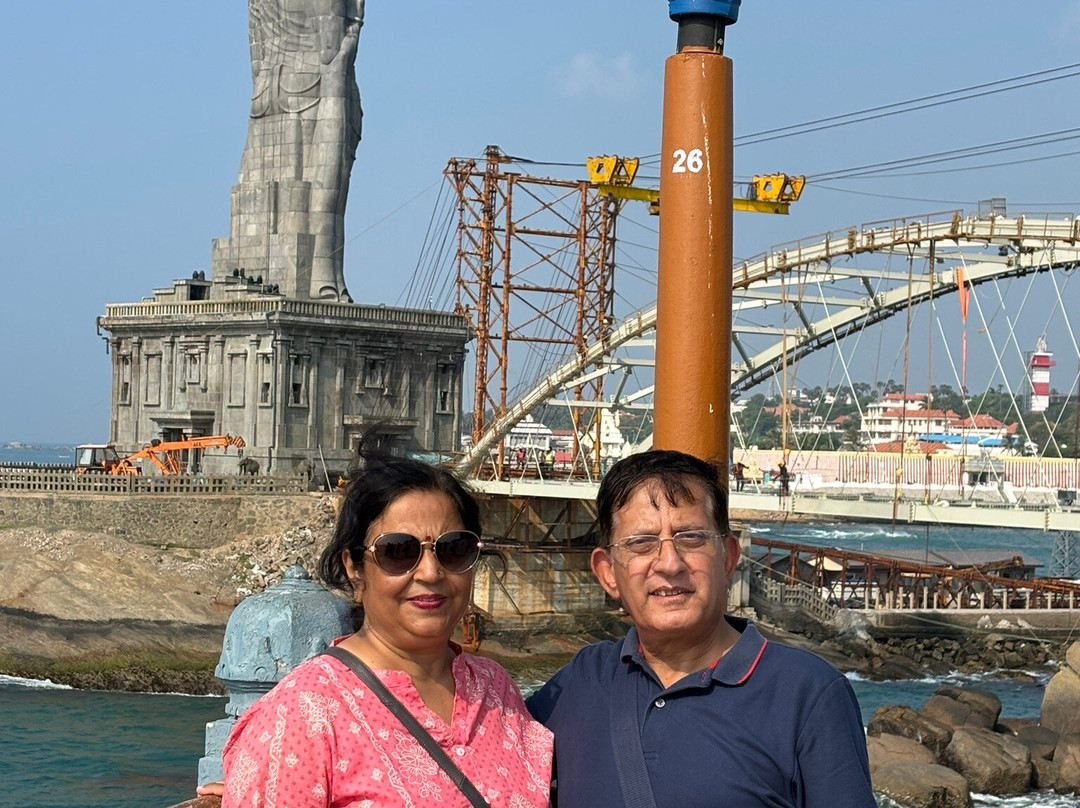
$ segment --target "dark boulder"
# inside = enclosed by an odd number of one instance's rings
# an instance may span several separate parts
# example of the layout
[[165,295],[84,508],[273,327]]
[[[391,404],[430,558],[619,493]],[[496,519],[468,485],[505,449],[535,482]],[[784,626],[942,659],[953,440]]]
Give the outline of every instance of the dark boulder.
[[867,741],[867,749],[871,774],[878,768],[890,765],[905,765],[919,763],[936,764],[937,760],[931,751],[914,739],[892,734],[883,734],[879,736],[868,736]]
[[890,734],[913,739],[925,746],[939,759],[952,738],[952,729],[948,726],[925,717],[905,706],[894,705],[881,707],[871,719],[867,727],[867,734],[871,736]]
[[[993,728],[1000,716],[1002,707],[999,697],[992,692],[971,688],[964,688],[949,686],[941,686],[935,691],[935,695],[944,696],[955,700],[969,707],[973,714],[981,715],[979,720],[988,724],[987,728]],[[982,716],[992,716],[992,723],[986,721]]]
[[1059,776],[1056,790],[1065,793],[1080,794],[1080,734],[1070,734],[1061,737],[1053,756],[1053,762],[1059,766]]
[[1002,796],[1022,794],[1029,789],[1032,779],[1031,755],[1029,749],[1014,737],[1003,735],[978,727],[963,727],[956,730],[942,757],[942,762],[965,777],[973,791]]
[[920,712],[923,717],[939,722],[955,729],[961,726],[977,726],[990,730],[994,729],[1001,710],[1000,700],[993,694],[981,691],[952,687],[940,687],[928,700]]
[[1023,727],[1030,726],[1038,726],[1038,720],[1033,718],[1001,718],[997,727],[995,727],[995,731],[1002,733],[1018,734]]
[[1037,726],[1029,726],[1021,729],[1016,733],[1016,739],[1030,748],[1032,758],[1051,759],[1058,744],[1060,737],[1056,732],[1045,727]]
[[962,775],[943,766],[931,763],[892,763],[878,768],[871,774],[874,789],[908,808],[970,808],[972,801],[968,784]]
[[1041,758],[1032,758],[1033,770],[1033,779],[1032,783],[1033,787],[1039,790],[1055,790],[1059,787],[1060,777],[1060,765],[1052,761]]

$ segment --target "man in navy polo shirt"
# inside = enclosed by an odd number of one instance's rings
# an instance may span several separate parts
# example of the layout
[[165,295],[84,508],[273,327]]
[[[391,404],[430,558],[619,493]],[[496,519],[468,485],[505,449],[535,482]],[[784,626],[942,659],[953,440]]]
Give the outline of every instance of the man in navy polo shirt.
[[591,566],[605,591],[620,602],[635,624],[622,642],[602,642],[584,649],[527,702],[532,714],[554,731],[558,808],[602,808],[612,806],[671,808],[724,807],[874,808],[865,741],[856,699],[846,679],[828,663],[810,653],[765,640],[749,622],[726,616],[728,584],[739,557],[738,543],[730,534],[726,497],[714,466],[681,452],[651,451],[621,460],[606,474],[597,497],[599,527],[603,544],[592,552]]

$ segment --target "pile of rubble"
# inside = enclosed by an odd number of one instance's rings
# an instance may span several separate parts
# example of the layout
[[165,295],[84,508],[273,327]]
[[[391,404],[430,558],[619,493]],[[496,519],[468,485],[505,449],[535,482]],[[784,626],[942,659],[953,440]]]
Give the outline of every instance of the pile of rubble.
[[283,533],[255,537],[232,543],[215,551],[229,570],[225,584],[233,590],[237,601],[280,581],[287,569],[295,564],[300,564],[315,578],[319,556],[331,539],[335,519],[332,503],[328,501],[324,514],[316,523],[291,528]]
[[1021,670],[1045,664],[1052,656],[1054,651],[1053,644],[1035,639],[1021,639],[1014,635],[994,634],[956,638],[930,637],[890,637],[882,643],[885,651],[904,656],[933,670],[971,670],[1000,669]]

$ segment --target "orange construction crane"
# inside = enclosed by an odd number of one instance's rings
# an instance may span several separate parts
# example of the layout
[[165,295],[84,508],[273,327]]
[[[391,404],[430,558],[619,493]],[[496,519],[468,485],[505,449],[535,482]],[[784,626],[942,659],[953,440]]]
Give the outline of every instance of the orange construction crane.
[[136,475],[141,473],[139,461],[148,460],[158,468],[162,475],[179,475],[184,471],[180,453],[184,451],[221,448],[227,451],[231,447],[236,447],[240,455],[246,444],[242,437],[227,435],[191,437],[176,441],[163,442],[158,440],[127,456],[121,458],[112,444],[87,444],[77,447],[76,464],[78,474],[99,473],[117,475]]

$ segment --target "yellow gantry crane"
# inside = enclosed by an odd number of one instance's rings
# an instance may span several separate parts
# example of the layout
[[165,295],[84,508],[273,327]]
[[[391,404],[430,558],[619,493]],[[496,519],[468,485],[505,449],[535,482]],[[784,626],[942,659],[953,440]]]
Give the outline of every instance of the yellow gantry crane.
[[[601,195],[648,202],[650,213],[656,216],[659,212],[660,198],[658,190],[633,186],[640,162],[640,158],[624,158],[614,154],[587,158],[586,164],[590,179]],[[788,214],[791,203],[799,199],[805,183],[805,176],[781,174],[754,175],[749,187],[750,197],[733,199],[733,210],[777,214]],[[693,170],[692,161],[702,159],[692,152],[681,157],[687,170]]]

